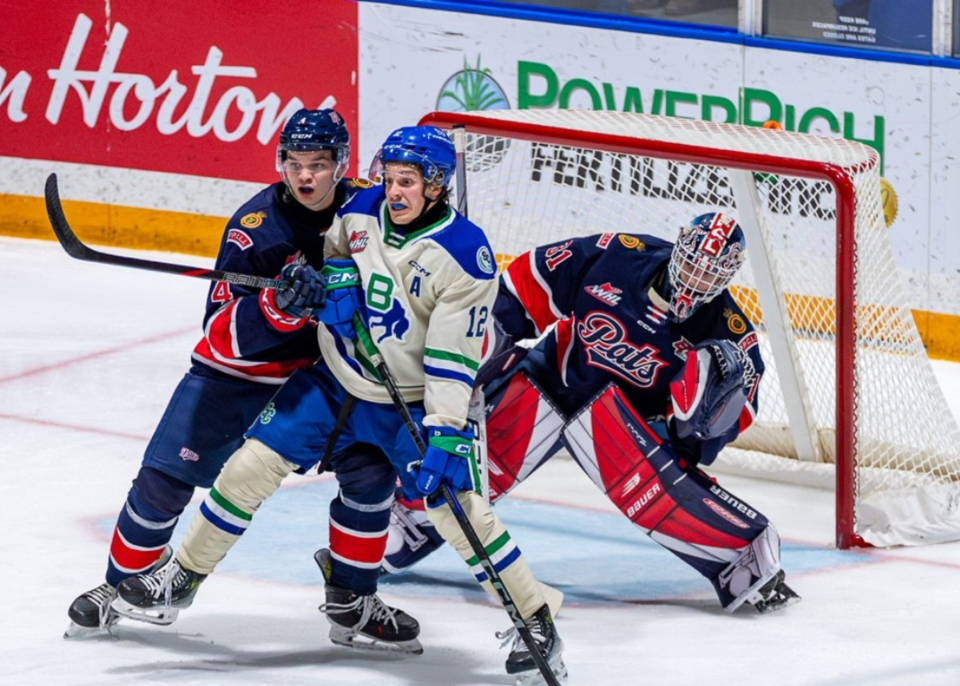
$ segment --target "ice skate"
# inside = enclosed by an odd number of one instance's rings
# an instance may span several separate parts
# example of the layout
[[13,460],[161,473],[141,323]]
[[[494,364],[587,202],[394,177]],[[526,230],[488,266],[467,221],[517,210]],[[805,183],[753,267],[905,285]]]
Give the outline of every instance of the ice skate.
[[784,583],[785,573],[781,569],[776,575],[760,588],[755,596],[748,600],[762,615],[782,609],[800,602],[801,598],[797,593]]
[[172,559],[165,565],[150,574],[143,574],[124,580],[118,588],[118,596],[110,607],[121,616],[154,624],[167,625],[175,622],[180,609],[188,607],[193,603],[199,584],[207,577],[182,567],[176,559]]
[[[64,638],[73,638],[93,635],[103,632],[108,632],[119,621],[120,617],[110,606],[117,596],[117,589],[107,583],[103,584],[80,595],[73,602],[68,611],[71,622],[64,634]],[[150,571],[157,569],[165,564],[172,555],[172,548],[168,545],[164,549],[158,561],[153,566]]]
[[[550,668],[558,680],[566,680],[568,672],[562,657],[563,643],[557,631],[548,605],[544,605],[531,617],[525,621],[540,652],[546,660]],[[506,672],[515,677],[517,686],[541,686],[546,683],[531,654],[515,627],[496,635],[503,640],[505,645],[512,640],[511,651],[506,661]]]
[[392,651],[415,654],[421,654],[423,649],[418,637],[420,629],[417,621],[403,611],[384,604],[377,595],[358,596],[351,591],[330,585],[329,580],[331,573],[331,558],[329,549],[320,549],[314,557],[325,579],[326,602],[318,608],[326,615],[331,627],[329,636],[332,642],[345,647]]
[[74,600],[68,611],[71,622],[64,634],[64,638],[72,638],[92,635],[98,633],[102,630],[107,631],[119,620],[119,616],[109,607],[111,603],[116,597],[117,589],[107,583],[103,583],[95,588],[83,593]]

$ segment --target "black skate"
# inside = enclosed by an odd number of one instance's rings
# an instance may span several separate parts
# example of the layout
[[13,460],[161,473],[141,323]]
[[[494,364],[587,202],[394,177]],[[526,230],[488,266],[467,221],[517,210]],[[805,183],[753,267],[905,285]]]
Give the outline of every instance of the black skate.
[[411,616],[400,610],[384,604],[377,595],[358,596],[349,590],[330,585],[331,567],[331,555],[329,549],[321,549],[316,552],[314,557],[324,577],[325,582],[326,602],[318,607],[326,616],[331,625],[330,640],[335,644],[347,647],[392,651],[415,654],[422,654],[423,648],[417,637],[420,631],[418,622]]
[[[117,596],[117,589],[107,583],[103,584],[80,595],[73,602],[68,611],[71,622],[64,634],[64,638],[71,638],[92,635],[104,631],[108,631],[119,621],[120,617],[110,606]],[[168,545],[164,549],[159,559],[151,569],[152,571],[164,565],[172,555],[172,548]]]
[[137,620],[160,625],[167,625],[175,622],[180,609],[188,607],[192,604],[199,585],[207,576],[182,567],[176,559],[172,559],[164,566],[149,574],[141,574],[122,581],[118,588],[118,596],[111,606],[113,610],[122,616]]
[[[557,631],[548,605],[544,604],[531,618],[524,620],[541,654],[558,680],[567,679],[568,672],[562,657],[563,643]],[[528,648],[515,628],[496,635],[504,641],[504,646],[512,639],[511,651],[506,661],[506,672],[516,677],[516,685],[521,686],[539,686],[545,683],[542,675]]]
[[758,590],[757,595],[748,601],[756,608],[759,613],[764,614],[776,611],[797,603],[801,600],[800,596],[784,583],[785,573],[781,569],[777,574]]
[[100,629],[108,630],[119,620],[119,616],[109,608],[111,603],[116,597],[117,589],[107,583],[103,584],[80,595],[73,602],[68,611],[71,622],[64,634],[65,639],[96,633]]

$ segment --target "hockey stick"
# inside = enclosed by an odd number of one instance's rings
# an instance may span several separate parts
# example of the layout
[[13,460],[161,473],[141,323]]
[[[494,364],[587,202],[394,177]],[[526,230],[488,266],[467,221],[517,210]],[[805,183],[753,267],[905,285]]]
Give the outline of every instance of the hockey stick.
[[[453,513],[460,527],[509,616],[548,686],[560,686],[559,682],[546,660],[539,650],[517,607],[459,501],[446,482],[441,480],[439,488],[441,494]],[[421,457],[425,456],[427,448],[408,406],[401,394],[393,376],[371,338],[359,314],[355,314],[353,322],[361,345],[380,377],[407,430],[414,442]]]
[[281,289],[290,285],[288,281],[241,273],[172,264],[125,256],[113,255],[97,251],[83,244],[72,230],[64,214],[60,199],[56,174],[49,174],[45,186],[45,203],[49,219],[55,234],[64,249],[71,257],[82,260],[132,268],[225,282],[255,288],[268,288]]

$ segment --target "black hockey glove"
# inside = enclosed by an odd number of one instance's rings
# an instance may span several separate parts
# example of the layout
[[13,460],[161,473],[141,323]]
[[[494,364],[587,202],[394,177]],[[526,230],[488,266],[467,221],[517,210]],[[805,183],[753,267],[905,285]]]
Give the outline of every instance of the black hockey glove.
[[325,281],[310,265],[289,264],[281,271],[281,279],[291,282],[290,286],[276,292],[274,299],[275,306],[286,314],[295,317],[309,317],[315,309],[319,310],[324,307],[326,295]]

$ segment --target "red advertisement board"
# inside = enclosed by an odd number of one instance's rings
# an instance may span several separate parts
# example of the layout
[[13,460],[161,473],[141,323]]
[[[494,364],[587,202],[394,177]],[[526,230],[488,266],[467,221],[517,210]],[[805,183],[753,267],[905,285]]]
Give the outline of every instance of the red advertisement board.
[[82,163],[260,182],[275,180],[273,153],[282,123],[299,107],[334,106],[344,117],[355,140],[357,135],[357,4],[349,0],[325,0],[321,3],[265,3],[254,0],[168,0],[151,4],[133,0],[53,0],[40,4],[18,0],[0,3],[0,26],[4,26],[0,52],[0,155]]

